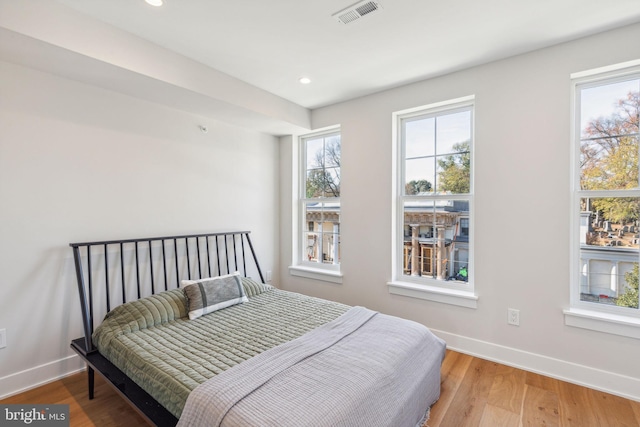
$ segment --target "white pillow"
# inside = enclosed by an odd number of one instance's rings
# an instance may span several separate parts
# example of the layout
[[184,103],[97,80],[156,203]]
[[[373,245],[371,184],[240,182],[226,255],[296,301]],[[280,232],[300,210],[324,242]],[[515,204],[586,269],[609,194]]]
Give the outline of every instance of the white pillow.
[[181,281],[181,287],[187,300],[187,308],[190,320],[196,319],[201,316],[230,306],[248,301],[242,283],[240,274],[236,271],[235,273],[211,278],[207,278],[196,280],[185,280]]

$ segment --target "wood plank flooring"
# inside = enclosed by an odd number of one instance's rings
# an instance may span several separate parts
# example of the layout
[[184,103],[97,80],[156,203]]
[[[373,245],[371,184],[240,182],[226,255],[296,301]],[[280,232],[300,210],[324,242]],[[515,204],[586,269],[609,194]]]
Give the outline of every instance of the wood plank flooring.
[[455,352],[448,350],[442,368],[442,387],[440,400],[432,407],[430,420],[426,424],[430,427],[524,427],[530,426],[563,427],[640,427],[640,403],[602,392]]
[[109,385],[96,373],[95,378],[95,396],[94,400],[89,400],[87,389],[87,372],[82,372],[5,399],[0,400],[0,404],[70,404],[70,427],[149,427],[148,423]]
[[[432,427],[526,427],[530,426],[559,427],[640,427],[640,403],[521,370],[448,350],[442,368],[442,390],[440,400],[432,407],[430,419],[425,426]],[[146,427],[148,423],[96,374],[96,399],[88,400],[86,385],[86,373],[80,373],[0,401],[3,404],[15,403],[70,404],[71,427]]]

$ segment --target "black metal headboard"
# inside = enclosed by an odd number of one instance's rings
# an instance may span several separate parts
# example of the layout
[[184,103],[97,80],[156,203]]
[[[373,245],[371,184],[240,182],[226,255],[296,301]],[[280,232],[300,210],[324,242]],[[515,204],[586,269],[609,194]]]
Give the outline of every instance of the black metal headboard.
[[[178,288],[182,279],[197,279],[232,273],[238,271],[247,277],[256,271],[263,283],[264,279],[248,231],[214,233],[77,243],[70,243],[73,252],[83,321],[85,348],[88,352],[95,350],[91,341],[95,320],[101,321],[104,315],[114,307],[123,303],[170,289]],[[253,263],[247,271],[247,256],[245,252],[245,243],[249,246]]]

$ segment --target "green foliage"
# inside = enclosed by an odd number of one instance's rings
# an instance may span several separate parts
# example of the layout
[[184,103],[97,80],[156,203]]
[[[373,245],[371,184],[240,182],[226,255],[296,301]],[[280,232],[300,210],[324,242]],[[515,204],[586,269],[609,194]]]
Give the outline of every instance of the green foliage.
[[412,180],[405,184],[405,191],[406,195],[415,195],[417,194],[431,191],[433,185],[429,181],[425,180]]
[[639,306],[639,265],[636,263],[634,266],[633,270],[626,273],[625,276],[626,285],[625,289],[625,293],[618,297],[616,304],[623,307],[638,308]]
[[640,201],[636,198],[600,198],[592,200],[592,208],[600,212],[603,218],[614,223],[625,223],[634,221],[639,219],[640,209]]
[[339,184],[329,172],[323,169],[315,169],[308,171],[306,186],[306,198],[325,197],[339,197],[340,189]]
[[439,174],[439,191],[447,191],[455,194],[470,193],[470,160],[469,141],[465,142],[457,143],[453,145],[455,153],[438,160],[438,165],[442,171]]

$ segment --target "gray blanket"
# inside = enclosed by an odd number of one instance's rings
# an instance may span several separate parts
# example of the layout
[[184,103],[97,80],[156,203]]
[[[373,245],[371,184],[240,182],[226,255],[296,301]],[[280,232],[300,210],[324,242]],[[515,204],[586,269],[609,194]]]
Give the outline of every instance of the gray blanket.
[[430,406],[438,399],[440,391],[440,368],[445,352],[445,343],[420,324],[402,319],[377,313],[361,307],[354,307],[337,319],[317,328],[301,337],[264,352],[206,381],[191,392],[177,427],[214,426],[230,427],[245,426],[301,427],[306,426],[368,426],[412,427],[422,425]]

